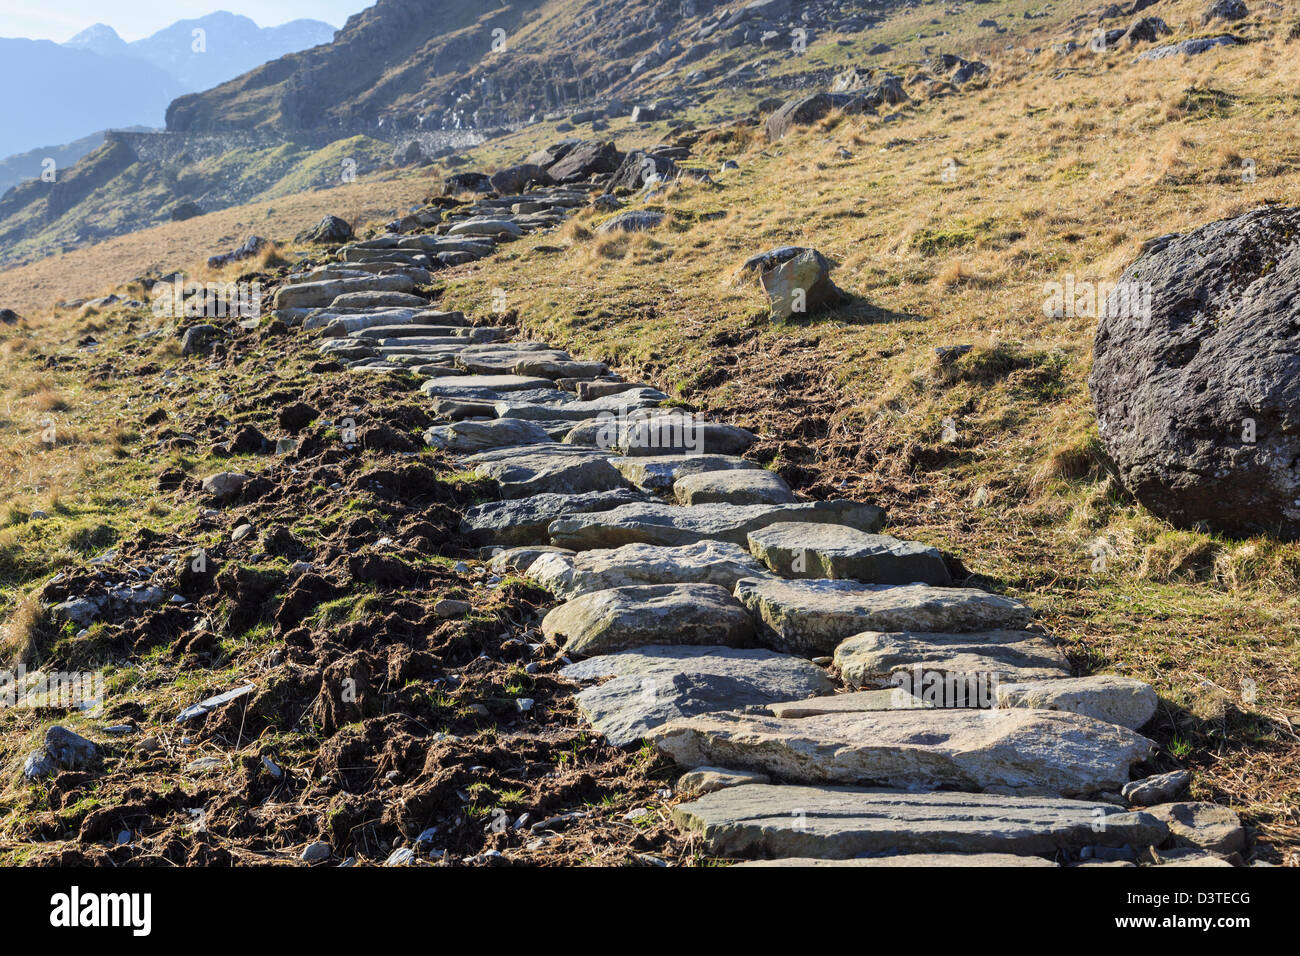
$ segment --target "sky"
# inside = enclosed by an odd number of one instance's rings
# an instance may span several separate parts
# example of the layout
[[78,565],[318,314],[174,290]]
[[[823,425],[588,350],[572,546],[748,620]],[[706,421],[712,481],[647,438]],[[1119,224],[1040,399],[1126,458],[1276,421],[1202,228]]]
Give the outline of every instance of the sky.
[[101,22],[113,27],[124,40],[135,41],[179,20],[197,18],[219,10],[224,10],[249,17],[262,27],[275,26],[299,18],[318,19],[340,28],[348,16],[372,5],[375,0],[165,0],[52,0],[38,4],[30,0],[0,0],[0,37],[42,39],[64,42],[88,26]]

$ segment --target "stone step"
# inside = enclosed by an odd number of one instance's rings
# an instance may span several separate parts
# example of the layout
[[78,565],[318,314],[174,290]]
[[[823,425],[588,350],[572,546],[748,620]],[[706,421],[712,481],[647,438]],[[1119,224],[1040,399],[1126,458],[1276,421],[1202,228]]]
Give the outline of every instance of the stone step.
[[872,505],[844,500],[783,505],[743,505],[714,504],[687,506],[660,504],[631,505],[599,515],[588,515],[559,520],[551,528],[552,544],[576,550],[619,546],[633,543],[678,546],[705,540],[719,540],[745,546],[749,532],[779,521],[796,520],[845,524],[865,530],[877,530],[883,521],[884,511]]
[[759,649],[742,649],[720,646],[648,646],[596,657],[563,668],[560,676],[580,682],[613,678],[576,694],[576,701],[585,718],[616,747],[637,743],[650,731],[674,719],[826,693],[833,685],[824,670],[802,659]]
[[537,423],[508,418],[485,421],[464,420],[448,425],[433,426],[424,433],[425,443],[431,447],[460,452],[480,452],[487,449],[544,443],[551,440],[545,430]]
[[700,834],[712,853],[721,856],[806,857],[843,860],[867,853],[974,853],[1047,854],[1091,845],[1144,847],[1163,843],[1169,832],[1166,825],[1146,812],[1127,812],[1108,803],[1049,797],[1023,797],[952,792],[912,793],[896,790],[817,786],[784,786],[755,784],[720,790],[674,808],[673,818],[682,829]]
[[611,462],[632,483],[648,491],[669,491],[678,479],[686,475],[728,469],[759,469],[761,465],[735,456],[721,455],[673,456],[644,456],[615,458]]
[[835,662],[843,678],[852,687],[866,687],[897,683],[918,670],[926,674],[991,675],[997,682],[1060,679],[1070,677],[1068,662],[1062,650],[1041,634],[1026,631],[997,629],[977,632],[896,632],[868,631],[846,638],[834,650]]
[[610,464],[607,457],[595,450],[553,443],[529,445],[483,452],[467,457],[464,461],[466,468],[479,475],[495,480],[502,496],[506,498],[521,498],[543,493],[570,494],[633,488]]
[[607,589],[578,596],[547,613],[540,625],[547,639],[562,642],[566,654],[589,656],[653,644],[676,645],[716,645],[743,647],[753,646],[753,623],[746,611],[725,588],[708,584],[646,585]]
[[359,308],[363,309],[406,308],[420,309],[427,305],[427,299],[411,293],[392,291],[368,291],[345,292],[335,297],[329,304],[329,308],[338,309]]
[[597,431],[606,430],[611,434],[608,442],[596,440],[589,443],[610,451],[616,450],[616,424],[619,416],[651,408],[668,397],[655,389],[632,389],[594,400],[580,401],[567,394],[564,402],[548,404],[525,403],[506,398],[497,403],[497,414],[503,417],[515,417],[529,419],[565,420],[571,422],[595,421]]
[[1114,675],[1093,675],[1085,677],[998,684],[996,693],[998,706],[1064,711],[1083,715],[1136,730],[1146,724],[1154,716],[1159,698],[1151,686],[1141,681]]
[[461,531],[477,543],[503,546],[546,545],[549,539],[549,526],[559,517],[587,512],[605,510],[645,499],[645,492],[629,488],[576,494],[540,494],[519,499],[479,504],[467,509],[461,523]]
[[[736,595],[761,622],[766,641],[778,649],[813,655],[833,653],[842,640],[865,631],[972,631],[1003,627],[1021,627],[1029,622],[1032,612],[1021,602],[972,588],[941,588],[924,585],[876,585],[834,580],[784,580],[771,578],[737,583]],[[552,527],[553,543],[577,549],[566,537],[555,535],[555,527],[585,520],[579,517]],[[617,520],[618,510],[588,518],[597,525]]]
[[[457,359],[458,364],[472,372],[491,375],[500,374],[516,374],[513,370],[524,363],[527,359],[537,360],[566,361],[570,360],[568,353],[555,350],[538,351],[506,348],[499,350],[474,352],[469,350],[462,351]],[[551,385],[551,378],[546,378],[547,383]]]
[[527,389],[543,389],[551,387],[551,381],[543,378],[509,375],[469,375],[453,377],[434,377],[421,384],[420,389],[423,394],[433,397],[481,398],[493,401],[499,400],[502,394]]
[[730,469],[726,470],[698,472],[683,476],[675,481],[673,488],[674,497],[682,505],[713,503],[724,503],[741,505],[794,503],[798,500],[786,482],[776,473],[763,469]]
[[273,302],[273,308],[278,309],[327,306],[338,296],[352,292],[395,292],[408,293],[413,292],[415,285],[411,279],[401,275],[382,274],[360,279],[342,279],[284,285],[277,290]]
[[877,584],[921,583],[945,587],[953,583],[940,551],[917,542],[906,541],[887,535],[872,534],[836,525],[783,522],[749,534],[748,542],[751,552],[771,569],[784,577],[823,579],[848,579]]
[[703,541],[679,547],[633,544],[614,549],[596,549],[578,553],[566,552],[549,555],[533,563],[526,574],[540,586],[563,598],[609,588],[646,584],[708,583],[724,587],[730,593],[739,579],[767,573],[743,548],[727,542]]
[[382,325],[369,327],[351,334],[355,337],[381,340],[414,337],[422,337],[481,334],[500,334],[498,329],[472,329],[464,325],[446,324],[411,323],[407,324]]
[[1068,795],[1115,791],[1129,781],[1131,767],[1154,753],[1154,743],[1125,728],[1067,712],[1020,710],[901,709],[888,711],[833,713],[795,719],[722,714],[685,719],[662,726],[651,737],[658,749],[682,766],[719,765],[761,771],[783,779],[817,783],[870,784],[917,789],[950,789]]
[[921,702],[904,702],[901,698],[904,692],[895,688],[888,688],[836,694],[800,700],[783,701],[771,704],[767,709],[775,717],[785,719],[795,719],[826,714],[893,710],[905,705],[909,708],[928,706]]

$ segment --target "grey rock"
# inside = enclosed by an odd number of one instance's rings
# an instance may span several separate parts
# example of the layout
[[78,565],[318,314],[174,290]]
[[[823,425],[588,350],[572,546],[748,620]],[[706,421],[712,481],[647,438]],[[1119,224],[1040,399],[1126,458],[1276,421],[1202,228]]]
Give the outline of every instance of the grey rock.
[[1201,522],[1228,534],[1272,534],[1291,541],[1300,535],[1300,432],[1294,426],[1295,409],[1300,408],[1300,349],[1277,344],[1296,341],[1295,302],[1300,293],[1300,208],[1268,207],[1203,227],[1153,248],[1122,274],[1121,289],[1149,290],[1149,320],[1145,297],[1135,310],[1132,296],[1113,296],[1099,322],[1089,383],[1097,409],[1100,434],[1126,488],[1152,512],[1182,527]]
[[1126,784],[1121,790],[1122,796],[1132,805],[1147,806],[1175,801],[1187,791],[1191,781],[1191,772],[1184,770],[1180,770],[1149,776]]
[[576,550],[638,543],[677,546],[710,539],[729,542],[744,546],[749,532],[780,521],[820,521],[843,524],[868,531],[877,531],[883,521],[883,511],[875,506],[846,500],[785,505],[737,505],[717,504],[686,506],[651,504],[628,505],[597,515],[582,515],[557,521],[550,527],[551,543]]
[[1198,55],[1221,46],[1234,45],[1239,45],[1244,42],[1239,38],[1230,34],[1213,37],[1204,37],[1185,40],[1178,43],[1161,46],[1145,51],[1137,57],[1135,61],[1156,60],[1178,55],[1189,56]]
[[326,843],[318,841],[308,845],[302,852],[300,856],[301,861],[309,864],[323,862],[329,859],[332,854],[331,847]]
[[248,684],[206,699],[181,711],[175,719],[176,723],[183,723],[208,714],[218,707],[251,693],[255,690],[255,685]]
[[739,279],[754,276],[768,297],[773,321],[783,321],[796,315],[809,314],[842,303],[846,297],[830,280],[831,262],[816,249],[786,245],[752,257],[743,263],[739,271]]
[[770,704],[767,708],[775,718],[795,719],[826,714],[890,710],[897,708],[899,691],[895,689],[875,689],[863,691],[836,694],[794,701],[786,701]]
[[803,660],[761,649],[740,649],[718,646],[649,646],[589,659],[562,669],[561,676],[577,681],[610,680],[577,693],[575,700],[587,720],[616,746],[626,746],[643,738],[649,731],[673,719],[828,693],[833,685],[822,669]]
[[1246,834],[1236,814],[1226,808],[1211,803],[1195,802],[1181,802],[1152,806],[1146,812],[1168,825],[1175,845],[1200,849],[1215,853],[1228,854],[1244,851],[1246,847]]
[[243,473],[227,472],[222,472],[203,478],[201,484],[202,490],[206,493],[221,501],[229,500],[237,496],[250,477]]
[[205,353],[213,339],[219,336],[220,332],[216,327],[209,324],[199,324],[186,329],[182,342],[181,351],[183,355],[193,355]]
[[718,714],[682,718],[661,726],[649,735],[659,750],[682,766],[718,765],[763,771],[781,779],[818,783],[875,784],[913,789],[945,788],[1076,795],[1116,789],[1128,781],[1130,768],[1154,752],[1154,743],[1128,729],[1066,712],[1011,710],[900,709],[823,714],[794,719]]
[[737,771],[713,767],[699,767],[686,773],[679,778],[675,788],[678,793],[701,795],[729,787],[751,784],[766,784],[771,782],[767,775],[751,771]]
[[506,498],[519,498],[541,494],[575,494],[634,489],[608,461],[608,457],[593,449],[556,443],[523,446],[480,453],[465,458],[465,466],[476,474],[495,480],[502,496]]
[[851,858],[864,853],[979,853],[1046,854],[1091,844],[1147,846],[1161,843],[1169,832],[1164,823],[1143,812],[1125,812],[1109,804],[1054,797],[1026,797],[948,792],[924,793],[842,787],[752,785],[721,790],[674,808],[673,819],[684,829],[699,834],[712,852],[722,856],[764,855],[774,857]]
[[838,525],[787,522],[775,524],[749,534],[748,542],[751,552],[771,569],[784,576],[829,579],[848,579],[877,584],[903,584],[916,582],[940,586],[951,586],[951,578],[939,550],[920,543],[900,540],[891,536],[871,534]]
[[768,140],[774,142],[784,138],[797,126],[811,125],[824,117],[834,109],[851,106],[856,98],[851,94],[841,92],[833,93],[818,92],[790,100],[769,115],[765,123],[765,130]]
[[295,241],[301,243],[337,244],[350,240],[353,236],[353,231],[350,224],[345,220],[333,215],[326,215],[315,227],[298,234]]
[[637,232],[648,231],[662,224],[665,218],[663,213],[647,210],[626,210],[615,215],[597,227],[596,232],[602,234],[617,232]]
[[31,781],[55,774],[59,771],[84,769],[94,764],[100,757],[99,747],[92,741],[56,724],[47,729],[41,749],[30,754],[24,765],[24,776]]
[[390,274],[372,276],[361,279],[342,279],[300,283],[281,286],[277,291],[273,301],[273,309],[307,308],[327,306],[339,296],[351,292],[394,292],[411,293],[416,285],[411,278],[402,275]]
[[1067,711],[1080,714],[1135,730],[1145,725],[1154,715],[1158,702],[1157,694],[1150,685],[1138,680],[1112,675],[1094,675],[1086,677],[1032,681],[999,685],[997,689],[998,706]]
[[430,446],[460,452],[478,452],[485,449],[546,443],[550,440],[545,430],[535,422],[509,418],[503,418],[490,421],[462,421],[451,424],[431,427],[424,434],[425,443]]
[[1031,618],[1031,610],[1017,601],[972,588],[938,588],[925,585],[870,585],[851,581],[752,579],[737,583],[735,594],[760,621],[767,641],[779,649],[811,653],[833,653],[842,640],[865,631],[969,631],[1005,627],[1023,627]]
[[[574,552],[545,545],[523,545],[496,551],[490,559],[489,566],[495,573],[502,574],[512,570],[525,574],[529,573],[534,563],[544,555],[552,554],[560,556],[572,556]],[[542,534],[546,533],[543,527]]]
[[865,632],[848,637],[835,648],[834,659],[845,681],[852,686],[867,687],[892,683],[903,684],[898,676],[918,670],[932,674],[986,675],[997,681],[1044,681],[1069,677],[1068,662],[1063,652],[1042,635],[1018,630],[995,629],[970,633],[920,632]]
[[537,556],[526,573],[541,586],[562,598],[609,588],[649,584],[671,584],[704,583],[722,586],[730,593],[738,579],[764,575],[762,567],[743,549],[733,544],[714,541],[702,541],[678,547],[632,544],[613,549],[598,549],[579,552],[563,551]]
[[427,396],[438,397],[484,398],[495,401],[503,393],[520,390],[549,388],[552,384],[548,379],[532,376],[502,375],[479,375],[434,377],[424,382],[419,389]]
[[753,623],[746,611],[725,588],[708,584],[650,585],[615,588],[583,594],[550,611],[543,619],[541,627],[547,638],[562,643],[567,654],[588,656],[654,644],[677,645],[687,644],[744,647],[753,644]]
[[1249,10],[1246,4],[1240,0],[1215,0],[1206,9],[1202,17],[1202,24],[1207,25],[1217,20],[1232,21],[1243,19],[1249,15]]
[[480,504],[467,509],[460,529],[478,543],[511,546],[545,544],[549,537],[549,525],[565,516],[607,510],[645,500],[645,494],[632,488],[578,494],[541,494],[519,499]]
[[636,456],[611,459],[611,464],[621,472],[630,482],[648,491],[660,491],[671,489],[679,478],[696,473],[729,469],[760,469],[760,465],[742,458],[728,455],[665,455],[661,456]]
[[683,476],[673,484],[674,495],[680,504],[723,503],[744,505],[761,504],[788,504],[798,500],[784,480],[774,472],[763,469],[732,469],[712,472],[698,472]]

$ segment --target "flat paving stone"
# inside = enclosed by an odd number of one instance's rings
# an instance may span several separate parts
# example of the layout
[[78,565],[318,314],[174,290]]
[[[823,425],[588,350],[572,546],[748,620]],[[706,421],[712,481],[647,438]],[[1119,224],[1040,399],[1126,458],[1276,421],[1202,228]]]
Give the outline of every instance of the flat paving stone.
[[1139,680],[1113,675],[1094,675],[1083,677],[999,684],[996,694],[999,706],[1068,711],[1136,730],[1144,725],[1154,716],[1159,698],[1151,686]]
[[[1029,622],[1032,611],[1019,601],[971,588],[939,588],[926,585],[876,585],[834,580],[785,580],[771,578],[739,581],[735,593],[761,623],[765,641],[778,649],[811,654],[830,654],[847,637],[866,631],[971,631],[1002,627],[1021,627]],[[618,510],[593,517],[593,524],[617,521]],[[567,540],[559,540],[552,526],[553,543],[573,547]],[[582,522],[582,516],[570,521]]]
[[574,494],[603,491],[632,490],[632,486],[609,463],[607,457],[594,450],[554,443],[513,447],[475,454],[464,459],[465,467],[477,474],[494,480],[504,498],[520,498],[542,494]]
[[536,420],[541,419],[574,422],[595,421],[597,432],[608,429],[610,436],[608,441],[593,440],[589,444],[612,452],[616,451],[618,416],[623,413],[630,413],[652,408],[668,397],[655,389],[632,389],[597,399],[581,401],[566,393],[563,404],[524,403],[513,399],[505,399],[497,403],[496,410],[499,417],[512,417]]
[[575,550],[618,546],[634,543],[679,546],[703,540],[719,540],[745,546],[749,532],[781,520],[826,521],[875,530],[883,523],[884,512],[875,506],[852,501],[839,500],[781,505],[739,505],[715,504],[688,506],[657,504],[630,505],[600,516],[579,516],[558,521],[551,528],[552,543]]
[[673,719],[826,693],[834,686],[824,670],[805,660],[760,649],[742,649],[719,646],[648,646],[592,658],[566,667],[559,673],[570,680],[585,681],[613,678],[576,694],[578,707],[594,728],[619,747],[640,741],[651,730]]
[[915,632],[869,631],[849,637],[834,648],[835,663],[845,681],[855,687],[869,687],[894,682],[897,674],[919,670],[929,673],[995,675],[998,683],[1062,679],[1070,677],[1068,662],[1062,650],[1040,634],[1019,630],[994,629],[976,632]]
[[545,430],[535,422],[505,418],[486,421],[464,420],[447,425],[432,426],[424,434],[425,443],[431,447],[466,453],[480,452],[488,449],[545,443],[551,440]]
[[642,645],[718,645],[744,647],[753,645],[753,621],[726,588],[708,584],[650,585],[615,588],[581,595],[548,612],[541,624],[543,635],[562,644],[567,654],[587,656],[608,653]]
[[[891,687],[890,689],[877,689],[816,697],[804,700],[786,701],[770,704],[767,709],[777,718],[792,719],[829,714],[890,710],[898,708],[900,691]],[[916,706],[909,702],[908,707]]]
[[543,389],[551,386],[550,380],[536,377],[509,375],[466,375],[434,377],[429,379],[420,385],[420,391],[428,396],[435,396],[498,399],[501,394],[524,389]]
[[[472,349],[462,350],[457,357],[457,364],[474,373],[492,375],[512,373],[514,368],[529,359],[548,359],[554,361],[570,361],[568,353],[557,350],[535,351],[510,348],[501,348],[490,350],[476,351]],[[523,375],[519,377],[543,377],[541,376]],[[550,384],[551,379],[544,379]]]
[[721,856],[811,857],[825,859],[844,859],[872,853],[956,853],[991,852],[1027,855],[1077,849],[1089,845],[1144,847],[1161,843],[1168,836],[1168,826],[1146,812],[1126,812],[1108,803],[1052,797],[1023,797],[953,792],[913,793],[898,790],[819,786],[754,785],[723,789],[674,808],[673,819],[684,830],[700,834],[712,853]]
[[757,770],[782,779],[817,783],[870,784],[916,789],[944,788],[1075,795],[1117,790],[1130,779],[1130,768],[1156,750],[1151,741],[1127,729],[1078,715],[1057,711],[916,709],[826,714],[795,719],[731,714],[714,714],[676,720],[657,729],[650,737],[659,750],[684,767],[723,766]]
[[678,547],[633,544],[614,549],[598,549],[581,552],[567,552],[547,555],[532,564],[527,574],[541,586],[562,598],[603,589],[645,584],[707,583],[722,586],[730,593],[738,579],[767,573],[742,547],[725,542],[704,541]]
[[667,491],[673,487],[677,479],[689,474],[727,469],[762,469],[757,463],[739,457],[726,455],[708,455],[688,456],[672,455],[667,456],[621,457],[611,459],[611,463],[632,483],[648,491]]
[[783,478],[774,472],[763,469],[732,469],[723,471],[701,472],[683,476],[674,483],[673,489],[676,500],[683,505],[710,503],[723,503],[743,505],[792,503],[798,500]]
[[480,544],[495,544],[501,546],[544,545],[548,543],[549,527],[556,519],[562,516],[618,507],[644,498],[645,493],[635,489],[619,489],[579,494],[541,494],[519,499],[485,503],[468,508],[461,523],[461,531]]
[[1205,802],[1180,802],[1152,806],[1146,809],[1150,814],[1168,825],[1176,846],[1195,848],[1225,855],[1246,850],[1246,834],[1236,814],[1225,807]]
[[936,549],[918,542],[901,540],[893,536],[867,533],[852,528],[827,524],[817,525],[804,522],[781,522],[751,533],[748,542],[751,553],[784,578],[847,579],[878,584],[921,583],[944,587],[951,586],[952,580],[941,553]]

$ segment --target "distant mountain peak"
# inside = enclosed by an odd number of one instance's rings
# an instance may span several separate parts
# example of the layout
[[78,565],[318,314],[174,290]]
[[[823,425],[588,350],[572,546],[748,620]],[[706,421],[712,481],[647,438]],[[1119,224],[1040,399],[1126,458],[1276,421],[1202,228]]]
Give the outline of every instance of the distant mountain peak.
[[112,27],[104,23],[96,23],[80,32],[65,42],[63,46],[87,50],[103,55],[119,55],[127,51],[128,45]]

